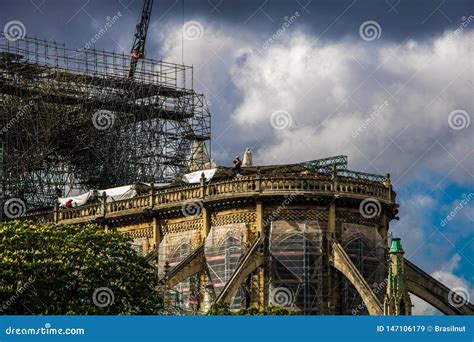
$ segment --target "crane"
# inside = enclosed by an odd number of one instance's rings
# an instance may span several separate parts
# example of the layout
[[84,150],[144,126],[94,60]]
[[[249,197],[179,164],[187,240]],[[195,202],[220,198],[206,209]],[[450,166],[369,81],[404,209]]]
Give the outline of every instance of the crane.
[[129,78],[133,78],[137,67],[138,60],[144,58],[145,46],[146,38],[151,15],[152,8],[153,4],[153,0],[144,0],[144,2],[140,21],[137,25],[133,44],[131,51],[131,60],[129,74]]

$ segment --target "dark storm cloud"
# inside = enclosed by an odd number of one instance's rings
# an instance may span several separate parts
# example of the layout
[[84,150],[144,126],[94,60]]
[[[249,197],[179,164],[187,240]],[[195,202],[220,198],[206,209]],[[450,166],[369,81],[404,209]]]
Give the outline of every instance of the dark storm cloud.
[[[257,28],[264,31],[273,30],[279,26],[284,16],[289,16],[298,10],[302,15],[301,21],[314,35],[318,36],[322,34],[329,39],[335,39],[348,35],[357,35],[359,26],[363,22],[367,20],[375,20],[383,27],[385,36],[397,40],[403,40],[407,38],[419,38],[425,36],[435,36],[454,25],[458,26],[462,17],[473,13],[474,2],[466,0],[436,1],[428,0],[275,0],[199,0],[186,2],[186,11],[190,14],[197,14],[215,19]],[[175,1],[161,1],[162,9],[171,6]]]
[[[335,40],[345,37],[356,37],[361,23],[368,20],[375,20],[382,26],[384,39],[402,41],[409,38],[420,40],[438,35],[448,29],[459,26],[462,17],[472,15],[474,11],[474,2],[467,0],[417,0],[285,0],[184,0],[184,21],[199,18],[212,22],[224,24],[228,23],[238,28],[267,35],[280,27],[285,16],[292,16],[297,10],[301,15],[297,25],[309,33],[323,40]],[[120,11],[123,16],[120,21],[102,41],[96,44],[98,48],[112,49],[120,51],[129,49],[142,4],[142,0],[62,0],[3,0],[0,15],[0,23],[3,27],[7,21],[20,20],[26,25],[28,35],[65,42],[72,47],[81,47],[103,24],[107,16],[111,16]],[[182,21],[182,0],[155,0],[152,18],[152,25],[166,25],[170,22]],[[118,42],[119,36],[129,36],[130,43]]]

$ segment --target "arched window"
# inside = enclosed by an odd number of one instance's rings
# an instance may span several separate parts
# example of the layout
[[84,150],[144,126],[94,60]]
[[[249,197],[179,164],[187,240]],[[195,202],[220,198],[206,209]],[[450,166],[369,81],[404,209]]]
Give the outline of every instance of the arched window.
[[304,314],[317,314],[320,312],[322,303],[322,258],[321,241],[315,240],[315,236],[303,233],[294,233],[290,234],[273,235],[270,251],[271,257],[271,293],[277,293],[281,287],[285,296],[284,301],[273,300],[270,297],[270,304],[286,307],[291,310],[299,310]]
[[[351,260],[358,269],[363,277],[372,288],[380,300],[385,292],[380,285],[384,280],[383,275],[380,271],[384,261],[378,248],[375,244],[368,240],[364,234],[356,234],[344,244],[344,248]],[[356,289],[352,285],[343,275],[341,283],[342,287],[341,291],[342,297],[342,314],[354,314],[361,315],[368,314],[368,311]]]

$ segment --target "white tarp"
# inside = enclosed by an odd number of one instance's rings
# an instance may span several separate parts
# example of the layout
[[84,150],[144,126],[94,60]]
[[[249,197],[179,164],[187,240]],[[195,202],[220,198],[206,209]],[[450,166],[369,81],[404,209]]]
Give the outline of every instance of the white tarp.
[[[125,186],[117,187],[101,190],[90,190],[87,192],[80,195],[67,197],[58,199],[60,207],[66,207],[66,202],[72,199],[72,205],[73,207],[85,205],[94,194],[94,191],[100,199],[105,191],[106,195],[107,195],[106,202],[112,202],[124,199],[132,198],[137,196],[136,185],[127,185]],[[159,184],[154,184],[154,188],[157,189],[169,186],[170,183],[157,183]],[[140,183],[137,185],[145,185],[149,187],[152,185],[148,183]]]
[[[107,189],[101,190],[97,190],[96,194],[101,198],[104,191],[107,196],[106,202],[111,202],[123,199],[132,198],[137,196],[137,192],[134,187],[134,185],[129,185]],[[72,200],[72,207],[80,206],[86,204],[89,199],[93,196],[95,190],[91,190],[81,195],[71,197],[59,198],[59,203],[61,207],[65,207],[67,201]]]
[[58,199],[60,207],[66,207],[66,203],[70,200],[72,200],[72,206],[80,206],[86,204],[89,199],[92,195],[92,191],[90,191],[83,194],[76,196],[71,197],[61,198]]
[[195,184],[200,182],[200,179],[203,172],[207,181],[211,180],[216,172],[217,168],[213,168],[211,169],[201,170],[185,174],[182,179],[183,181],[188,183],[191,184]]
[[137,196],[137,192],[135,189],[134,185],[129,185],[125,186],[118,187],[102,190],[98,190],[100,197],[105,192],[107,196],[106,202],[110,202],[116,201],[118,200],[132,198]]

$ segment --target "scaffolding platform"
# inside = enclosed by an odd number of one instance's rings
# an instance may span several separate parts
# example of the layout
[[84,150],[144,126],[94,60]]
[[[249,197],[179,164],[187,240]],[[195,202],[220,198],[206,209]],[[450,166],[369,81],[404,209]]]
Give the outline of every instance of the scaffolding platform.
[[[185,171],[194,141],[204,142],[198,146],[208,149],[210,138],[210,115],[204,95],[196,93],[193,86],[193,67],[148,59],[139,59],[134,77],[129,77],[130,56],[111,52],[85,49],[78,50],[68,49],[62,44],[27,37],[11,42],[0,33],[0,184],[4,200],[15,197],[23,200],[29,209],[50,206],[55,198],[67,195],[76,189],[112,187],[137,182],[164,182],[174,179]],[[192,160],[193,165],[204,164],[207,160]]]

